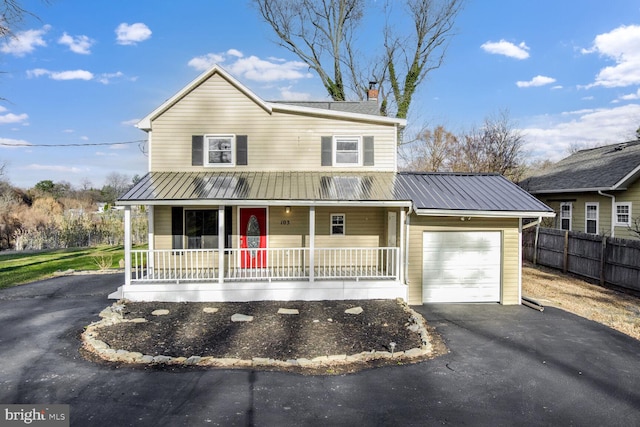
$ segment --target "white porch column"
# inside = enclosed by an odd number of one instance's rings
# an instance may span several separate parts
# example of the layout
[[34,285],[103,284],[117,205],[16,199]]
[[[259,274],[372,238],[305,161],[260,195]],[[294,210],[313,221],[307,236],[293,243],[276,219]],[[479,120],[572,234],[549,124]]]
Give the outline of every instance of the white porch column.
[[152,205],[147,206],[148,230],[148,257],[147,262],[149,268],[154,269],[155,265],[155,257],[153,253],[155,249],[155,243],[154,206]]
[[125,285],[131,285],[131,275],[132,271],[131,260],[132,238],[131,233],[131,206],[127,205],[124,210],[124,249],[125,253],[124,257],[125,263]]
[[218,277],[218,281],[221,285],[224,281],[224,260],[225,238],[226,240],[225,231],[225,206],[219,206],[218,209],[218,270],[219,268]]
[[310,205],[309,210],[309,252],[310,256],[309,261],[309,281],[312,282],[314,281],[314,267],[315,245],[315,207]]
[[403,207],[400,212],[400,224],[399,222],[400,239],[398,251],[397,268],[397,272],[400,283],[404,285],[404,260],[407,255],[405,252],[405,234],[408,230],[405,225],[406,217],[406,212]]

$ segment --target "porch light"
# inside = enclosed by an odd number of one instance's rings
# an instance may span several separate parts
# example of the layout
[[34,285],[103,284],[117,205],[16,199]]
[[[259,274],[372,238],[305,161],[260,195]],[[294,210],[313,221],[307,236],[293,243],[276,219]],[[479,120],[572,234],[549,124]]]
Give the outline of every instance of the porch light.
[[285,209],[285,213],[289,214],[291,212],[291,208],[290,206],[286,206]]

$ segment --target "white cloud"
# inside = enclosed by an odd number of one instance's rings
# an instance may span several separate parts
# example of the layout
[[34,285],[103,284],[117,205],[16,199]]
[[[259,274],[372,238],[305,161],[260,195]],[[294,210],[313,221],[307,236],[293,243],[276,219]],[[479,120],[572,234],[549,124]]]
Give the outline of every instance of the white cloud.
[[115,30],[117,37],[117,43],[121,45],[133,45],[139,42],[145,41],[151,37],[152,32],[145,24],[141,23],[135,23],[130,25],[126,23],[121,23]]
[[20,140],[7,138],[0,138],[0,148],[14,148],[26,146],[31,146],[32,144],[24,140]]
[[538,75],[533,78],[532,80],[528,81],[517,81],[516,84],[517,86],[522,88],[531,87],[535,87],[547,85],[555,82],[557,80],[550,77]]
[[[230,49],[224,53],[211,53],[191,59],[187,64],[199,71],[204,71],[216,64],[224,64],[225,68],[235,75],[249,80],[263,82],[269,82],[285,80],[294,80],[313,77],[313,75],[307,71],[308,67],[305,63],[298,61],[285,61],[274,59],[265,60],[255,56],[244,57],[243,53],[235,49]],[[231,59],[230,63],[224,62]]]
[[136,119],[132,119],[124,121],[121,122],[122,125],[127,126],[134,126],[141,120],[137,118]]
[[640,89],[638,89],[636,93],[633,93],[625,95],[619,97],[620,100],[635,100],[640,99]]
[[488,41],[481,45],[481,48],[485,51],[492,54],[497,54],[521,60],[529,57],[529,52],[530,48],[523,41],[518,45],[516,45],[503,39],[498,42],[494,42]]
[[95,41],[84,35],[74,36],[70,36],[65,31],[58,41],[58,43],[68,46],[72,52],[79,54],[89,54],[91,53],[90,49]]
[[92,80],[94,77],[93,73],[85,70],[75,70],[61,71],[57,72],[44,69],[35,69],[26,71],[29,78],[35,78],[43,76],[47,76],[54,80],[86,80],[84,81]]
[[0,124],[22,123],[27,121],[28,119],[28,115],[24,113],[22,114],[18,114],[18,115],[11,113],[6,113],[8,114],[0,115]]
[[0,106],[0,113],[8,111],[8,109],[6,107]]
[[54,80],[86,80],[84,81],[92,80],[94,76],[91,72],[84,70],[68,70],[70,71],[52,72],[51,71],[50,78]]
[[39,68],[37,69],[27,70],[27,76],[30,78],[36,78],[44,75],[48,75],[50,73],[48,70]]
[[224,54],[218,54],[210,53],[205,55],[193,58],[188,62],[189,66],[199,71],[205,71],[217,64],[224,62],[225,57]]
[[311,94],[302,92],[297,92],[291,91],[291,86],[279,88],[281,97],[282,100],[287,101],[306,101],[311,98]]
[[42,37],[50,30],[51,26],[47,25],[38,30],[27,30],[16,33],[15,37],[10,38],[8,42],[4,42],[0,47],[0,51],[4,53],[11,54],[18,57],[22,57],[34,51],[36,47],[44,47],[48,45]]
[[114,79],[118,79],[124,77],[124,75],[122,72],[118,71],[119,72],[111,73],[102,73],[97,79],[97,81],[103,84],[109,84]]
[[89,137],[85,136],[81,136],[80,139],[84,141],[88,141],[89,139]]
[[588,109],[566,112],[556,117],[546,116],[540,119],[539,124],[523,129],[527,142],[525,147],[534,159],[548,159],[554,161],[560,160],[568,155],[568,150],[571,145],[584,146],[591,146],[609,144],[626,141],[634,133],[638,126],[638,118],[640,114],[640,104],[630,104],[613,108]]
[[623,87],[633,85],[640,84],[640,25],[631,25],[629,26],[621,26],[608,33],[601,34],[595,37],[592,48],[582,50],[583,54],[595,53],[615,61],[616,65],[612,66],[608,66],[600,70],[593,83],[586,87],[600,86],[609,88],[614,87]]
[[563,89],[563,86],[561,85],[556,85],[551,88],[552,90],[556,90]]
[[242,52],[235,49],[229,49],[227,52],[228,55],[233,56],[240,58],[241,58],[244,56]]
[[27,170],[50,171],[54,172],[75,173],[80,173],[85,171],[81,168],[58,165],[49,165],[35,164],[31,164],[21,168]]

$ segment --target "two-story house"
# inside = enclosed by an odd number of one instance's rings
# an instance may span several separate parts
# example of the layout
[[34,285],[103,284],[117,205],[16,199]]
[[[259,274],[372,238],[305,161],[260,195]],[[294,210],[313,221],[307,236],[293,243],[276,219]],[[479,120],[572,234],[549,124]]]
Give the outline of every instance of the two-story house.
[[[489,301],[513,304],[520,303],[520,241],[523,219],[554,215],[550,209],[500,175],[397,173],[397,137],[406,120],[379,116],[376,99],[360,102],[266,102],[217,65],[193,81],[139,122],[138,127],[149,134],[149,173],[117,202],[125,207],[125,284],[110,297],[137,300],[195,301],[300,300],[403,298],[413,304],[432,301]],[[149,206],[149,248],[132,251],[130,240],[130,206]]]

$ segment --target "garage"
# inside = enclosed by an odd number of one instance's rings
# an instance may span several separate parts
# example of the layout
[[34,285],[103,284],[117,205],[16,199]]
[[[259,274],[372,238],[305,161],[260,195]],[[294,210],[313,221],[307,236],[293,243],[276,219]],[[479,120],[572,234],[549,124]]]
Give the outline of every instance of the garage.
[[423,302],[500,302],[502,246],[502,233],[498,231],[425,231],[423,235],[423,245],[422,294]]

